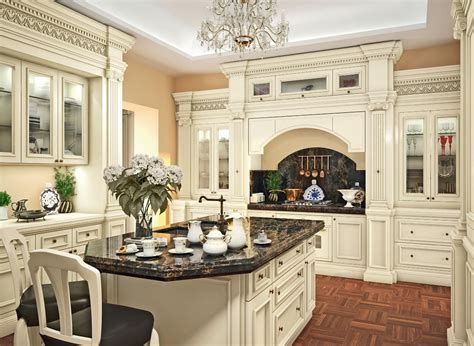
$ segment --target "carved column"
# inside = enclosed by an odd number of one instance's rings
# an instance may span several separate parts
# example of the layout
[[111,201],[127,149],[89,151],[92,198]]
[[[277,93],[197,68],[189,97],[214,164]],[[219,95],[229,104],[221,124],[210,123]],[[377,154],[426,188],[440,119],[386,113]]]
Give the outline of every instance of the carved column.
[[393,283],[397,281],[396,273],[393,269],[393,244],[394,186],[395,159],[394,136],[394,103],[397,95],[393,90],[393,66],[400,56],[402,51],[401,42],[388,42],[361,47],[368,61],[368,89],[369,103],[366,118],[366,180],[367,198],[366,202],[367,228],[367,266],[363,280],[386,283]]

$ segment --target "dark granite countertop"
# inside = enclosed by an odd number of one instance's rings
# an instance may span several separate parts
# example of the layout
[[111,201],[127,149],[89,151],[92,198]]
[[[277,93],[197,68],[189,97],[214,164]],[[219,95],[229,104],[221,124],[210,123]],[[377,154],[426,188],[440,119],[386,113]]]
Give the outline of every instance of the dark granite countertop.
[[[324,223],[320,221],[259,218],[250,217],[245,224],[246,230],[249,235],[247,246],[241,250],[228,250],[225,256],[211,256],[204,253],[201,245],[191,246],[194,250],[193,255],[182,255],[176,256],[169,253],[167,249],[174,248],[171,241],[167,248],[159,249],[164,252],[159,258],[148,260],[140,260],[133,256],[116,255],[116,251],[131,234],[127,234],[89,242],[84,257],[84,261],[102,272],[163,281],[169,281],[248,273],[250,273],[324,228]],[[163,228],[159,228],[159,232],[168,233],[174,236],[187,234],[186,221]],[[253,240],[260,229],[266,230],[268,238],[272,240],[271,245],[267,246],[254,245]],[[209,226],[216,221],[216,217],[200,218]]]
[[277,203],[273,204],[269,203],[248,203],[248,209],[253,210],[283,211],[300,212],[326,213],[331,214],[342,214],[361,215],[365,215],[365,208],[357,207],[350,208],[346,208],[343,204],[319,205],[300,205]]

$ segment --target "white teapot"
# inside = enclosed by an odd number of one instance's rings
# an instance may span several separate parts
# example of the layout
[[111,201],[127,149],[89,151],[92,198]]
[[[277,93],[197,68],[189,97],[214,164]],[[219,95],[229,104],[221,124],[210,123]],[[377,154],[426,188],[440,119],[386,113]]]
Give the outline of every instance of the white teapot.
[[234,211],[230,216],[233,220],[232,227],[232,231],[227,231],[226,235],[230,235],[231,239],[228,245],[230,249],[242,249],[246,244],[247,239],[245,231],[243,225],[243,221],[244,219],[240,213]]
[[208,254],[213,255],[222,255],[226,253],[227,249],[227,245],[231,239],[230,235],[224,235],[218,230],[215,225],[210,232],[206,235],[202,234],[199,236],[200,240],[203,245],[203,251]]
[[201,226],[201,221],[189,221],[187,238],[190,243],[200,243],[200,236],[203,234]]

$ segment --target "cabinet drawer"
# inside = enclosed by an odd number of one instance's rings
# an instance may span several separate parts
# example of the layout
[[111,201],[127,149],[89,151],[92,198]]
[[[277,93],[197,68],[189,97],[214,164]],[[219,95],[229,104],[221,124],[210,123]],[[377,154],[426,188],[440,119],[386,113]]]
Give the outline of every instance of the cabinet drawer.
[[442,243],[450,243],[450,235],[451,231],[454,227],[453,225],[449,225],[429,222],[423,221],[411,221],[400,220],[398,223],[398,239],[402,241],[414,241]]
[[272,283],[273,279],[273,270],[274,260],[265,265],[255,271],[251,273],[246,276],[247,283],[246,288],[246,300],[248,301],[252,299],[259,293],[268,287]]
[[303,284],[304,284],[304,267],[303,263],[300,263],[278,280],[275,283],[273,288],[274,296],[274,306],[277,307],[284,301],[294,292],[296,288]]
[[419,269],[437,269],[450,270],[452,266],[452,250],[448,247],[439,247],[416,245],[412,245],[396,244],[396,263],[401,266],[412,266],[423,267]]
[[[306,240],[305,243],[306,248],[305,252],[307,255],[316,252],[318,241],[317,233]],[[319,233],[322,231],[318,232]]]
[[274,313],[274,327],[275,345],[284,345],[288,344],[294,333],[304,321],[304,292],[303,285],[300,285],[293,295],[282,304]]
[[291,268],[297,263],[302,262],[304,255],[304,249],[305,243],[303,242],[289,250],[275,259],[275,278],[277,279]]
[[63,249],[72,246],[72,230],[68,229],[68,230],[57,231],[44,234],[37,236],[37,249]]
[[92,240],[100,239],[101,237],[102,225],[90,225],[92,226],[87,226],[73,229],[73,242],[74,246],[82,244],[87,243]]

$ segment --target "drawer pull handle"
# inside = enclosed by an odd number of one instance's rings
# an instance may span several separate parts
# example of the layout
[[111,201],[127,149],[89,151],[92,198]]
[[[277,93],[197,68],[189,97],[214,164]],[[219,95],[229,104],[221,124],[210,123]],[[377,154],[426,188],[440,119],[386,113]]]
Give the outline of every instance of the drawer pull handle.
[[310,242],[308,242],[309,245],[313,245],[312,244],[311,240]]
[[283,327],[281,325],[279,328],[280,333],[281,332],[283,331]]
[[301,277],[303,275],[301,274],[303,273],[299,272],[298,271],[297,276]]
[[414,231],[410,231],[411,234],[414,234]]
[[305,264],[309,264],[309,262],[307,261],[305,261]]
[[297,254],[301,253],[301,250],[297,249],[296,252]]
[[261,272],[258,276],[258,277],[260,280],[264,278],[264,274],[261,274]]
[[414,258],[414,255],[412,254],[409,256],[412,258]]
[[274,290],[272,288],[269,292],[270,294],[274,294]]
[[301,308],[300,307],[296,307],[296,311],[301,311]]
[[283,265],[283,261],[280,260],[278,263],[280,267],[281,266]]
[[53,239],[52,242],[55,243],[58,241],[55,239]]

